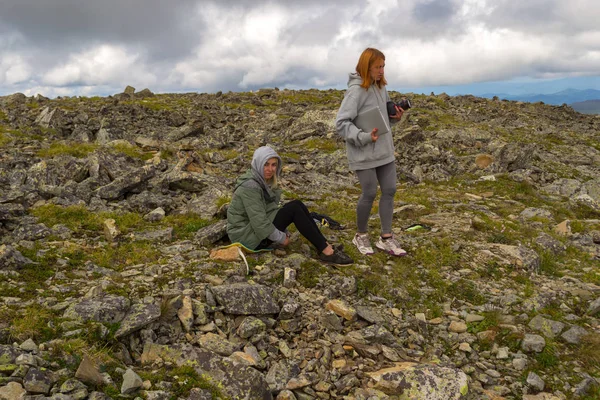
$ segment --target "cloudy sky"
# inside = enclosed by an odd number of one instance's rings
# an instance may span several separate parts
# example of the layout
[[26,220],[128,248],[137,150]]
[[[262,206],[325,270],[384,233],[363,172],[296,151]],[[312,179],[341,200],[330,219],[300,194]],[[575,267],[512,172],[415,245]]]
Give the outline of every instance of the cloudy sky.
[[140,0],[0,0],[0,95],[22,92],[29,96],[39,93],[49,97],[64,95],[102,96],[122,92],[127,84],[139,89],[148,88],[156,93],[185,92],[245,91],[266,87],[293,88],[345,88],[347,73],[353,71],[361,51],[367,47],[377,47],[386,54],[386,76],[391,89],[410,92],[484,93],[488,92],[509,93],[528,91],[551,93],[568,87],[600,89],[600,1],[596,0],[296,0],[267,1]]

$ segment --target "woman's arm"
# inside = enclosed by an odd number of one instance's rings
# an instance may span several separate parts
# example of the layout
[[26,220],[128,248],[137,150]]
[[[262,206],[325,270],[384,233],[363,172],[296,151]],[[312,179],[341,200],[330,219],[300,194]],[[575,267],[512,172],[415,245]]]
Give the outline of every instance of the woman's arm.
[[286,234],[278,230],[271,222],[267,215],[266,208],[266,204],[263,197],[262,189],[258,188],[239,188],[236,192],[242,202],[244,208],[248,217],[250,225],[256,236],[261,240],[267,238],[277,243],[283,243],[286,238]]
[[356,97],[351,94],[346,94],[339,109],[336,119],[336,130],[345,140],[347,142],[357,147],[362,147],[372,142],[372,137],[371,132],[365,132],[356,127],[352,121],[355,119],[358,114],[358,102]]

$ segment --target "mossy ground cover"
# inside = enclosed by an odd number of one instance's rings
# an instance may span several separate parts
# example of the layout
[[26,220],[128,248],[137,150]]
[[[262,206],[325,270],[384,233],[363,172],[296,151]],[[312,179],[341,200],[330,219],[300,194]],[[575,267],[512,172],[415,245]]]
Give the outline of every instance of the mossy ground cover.
[[150,97],[140,99],[124,100],[120,103],[127,105],[137,105],[153,111],[175,111],[178,109],[187,109],[191,107],[192,103],[190,99],[185,97],[162,94],[157,94],[157,95]]
[[143,151],[138,147],[133,145],[122,143],[118,143],[110,147],[110,152],[118,154],[124,154],[132,158],[143,160],[149,160],[154,156],[154,152],[147,152]]
[[31,214],[37,217],[40,223],[44,223],[47,227],[52,227],[58,224],[64,225],[70,229],[76,234],[102,234],[104,228],[103,224],[106,219],[114,219],[117,227],[123,234],[139,231],[173,227],[175,237],[179,239],[189,239],[199,229],[208,225],[212,222],[192,213],[166,216],[161,222],[146,222],[141,214],[130,212],[106,212],[96,213],[89,211],[85,206],[72,206],[64,207],[50,204],[31,209]]

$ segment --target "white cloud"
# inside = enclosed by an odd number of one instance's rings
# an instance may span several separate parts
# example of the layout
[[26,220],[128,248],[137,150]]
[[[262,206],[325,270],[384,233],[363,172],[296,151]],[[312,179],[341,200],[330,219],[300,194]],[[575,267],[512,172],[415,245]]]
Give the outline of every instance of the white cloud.
[[26,81],[31,77],[32,67],[28,64],[24,58],[17,54],[3,54],[0,60],[0,85],[15,85]]
[[157,80],[154,75],[145,70],[138,54],[129,54],[125,48],[109,45],[101,45],[83,52],[71,55],[68,62],[55,67],[43,75],[41,83],[51,86],[83,86],[104,85],[117,82],[123,83],[128,82],[135,84],[139,83],[152,84]]

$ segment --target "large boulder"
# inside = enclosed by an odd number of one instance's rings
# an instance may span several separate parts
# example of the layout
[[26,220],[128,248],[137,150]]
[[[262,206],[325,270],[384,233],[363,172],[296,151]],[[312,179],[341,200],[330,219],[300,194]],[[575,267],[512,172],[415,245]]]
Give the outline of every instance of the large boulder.
[[380,390],[389,395],[398,395],[400,399],[423,400],[456,400],[465,398],[468,391],[468,378],[465,373],[458,369],[436,365],[420,364],[408,362],[402,362],[393,367],[365,374],[375,381],[374,388]]

